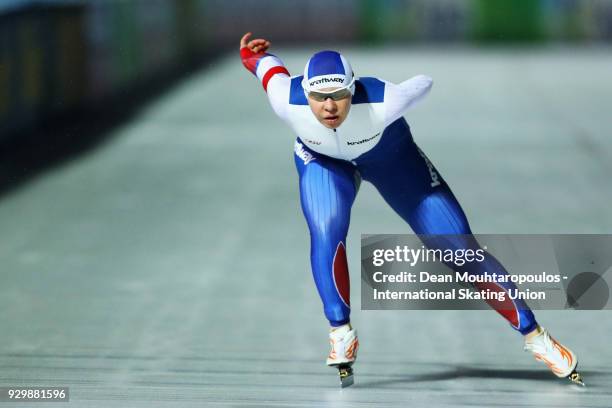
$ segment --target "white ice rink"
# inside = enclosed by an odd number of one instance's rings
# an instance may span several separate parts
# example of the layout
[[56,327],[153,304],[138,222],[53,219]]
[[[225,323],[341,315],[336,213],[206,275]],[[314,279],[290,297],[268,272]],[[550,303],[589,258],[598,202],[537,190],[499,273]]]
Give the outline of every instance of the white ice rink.
[[[535,312],[541,324],[577,353],[588,388],[580,389],[556,378],[522,348],[522,339],[493,311],[361,311],[359,301],[360,233],[410,233],[409,227],[387,207],[370,184],[363,183],[353,210],[348,250],[352,279],[353,322],[359,332],[361,345],[353,387],[340,391],[336,372],[323,364],[328,351],[327,324],[310,274],[308,233],[301,213],[292,150],[294,136],[273,114],[259,83],[241,65],[236,53],[211,65],[144,108],[135,120],[116,129],[104,145],[44,174],[0,200],[0,385],[70,386],[70,403],[52,407],[191,407],[214,406],[307,407],[311,406],[392,407],[610,407],[612,403],[612,322],[610,311]],[[344,48],[358,76],[377,76],[396,82],[422,72],[435,78],[432,94],[407,114],[415,138],[449,183],[477,233],[612,233],[611,48],[454,48]],[[293,73],[299,73],[313,49],[274,49]],[[0,402],[0,406],[30,406]]]

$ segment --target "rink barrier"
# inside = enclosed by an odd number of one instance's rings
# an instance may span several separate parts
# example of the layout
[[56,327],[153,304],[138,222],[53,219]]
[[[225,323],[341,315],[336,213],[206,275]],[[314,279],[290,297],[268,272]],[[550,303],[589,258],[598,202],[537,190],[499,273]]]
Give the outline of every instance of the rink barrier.
[[204,47],[206,43],[204,25],[205,0],[92,0],[87,2],[75,0],[55,3],[23,2],[23,6],[7,9],[0,16],[0,141],[44,126],[45,122],[59,118],[69,118],[81,109],[98,110],[136,94],[150,82],[169,75],[201,60],[209,53]]

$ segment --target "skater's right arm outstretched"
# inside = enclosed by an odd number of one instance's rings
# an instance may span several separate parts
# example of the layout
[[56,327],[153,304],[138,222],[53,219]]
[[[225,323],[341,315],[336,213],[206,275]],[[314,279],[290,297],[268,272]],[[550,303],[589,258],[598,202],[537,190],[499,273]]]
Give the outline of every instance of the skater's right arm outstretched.
[[290,76],[288,71],[280,59],[276,56],[266,52],[270,46],[270,41],[263,39],[258,39],[250,40],[252,33],[248,32],[240,39],[240,55],[244,66],[260,80],[273,108],[277,115],[283,118],[284,114],[285,106],[290,84]]

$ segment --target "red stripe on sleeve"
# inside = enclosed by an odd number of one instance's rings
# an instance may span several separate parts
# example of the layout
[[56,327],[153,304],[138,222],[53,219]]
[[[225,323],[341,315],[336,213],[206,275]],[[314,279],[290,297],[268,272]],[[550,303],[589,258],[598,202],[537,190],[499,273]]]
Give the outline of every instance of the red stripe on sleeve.
[[267,86],[270,79],[276,74],[283,73],[289,76],[289,72],[287,70],[284,66],[275,66],[267,71],[262,80],[262,84],[264,88],[265,91],[267,91]]

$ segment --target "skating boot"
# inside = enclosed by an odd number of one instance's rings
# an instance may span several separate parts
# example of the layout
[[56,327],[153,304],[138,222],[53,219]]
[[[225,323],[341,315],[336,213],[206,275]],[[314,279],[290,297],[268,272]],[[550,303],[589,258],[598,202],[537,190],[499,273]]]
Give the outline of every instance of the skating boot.
[[351,327],[349,323],[331,330],[329,336],[331,348],[329,355],[326,361],[328,366],[338,367],[340,379],[342,389],[355,383],[354,382],[352,365],[355,361],[359,344],[358,342],[356,330]]
[[576,371],[578,360],[575,354],[568,348],[562,345],[548,334],[546,329],[540,328],[541,332],[525,341],[524,350],[531,351],[536,359],[545,363],[556,376],[562,378],[567,378],[574,383],[583,386],[585,385],[580,374]]

